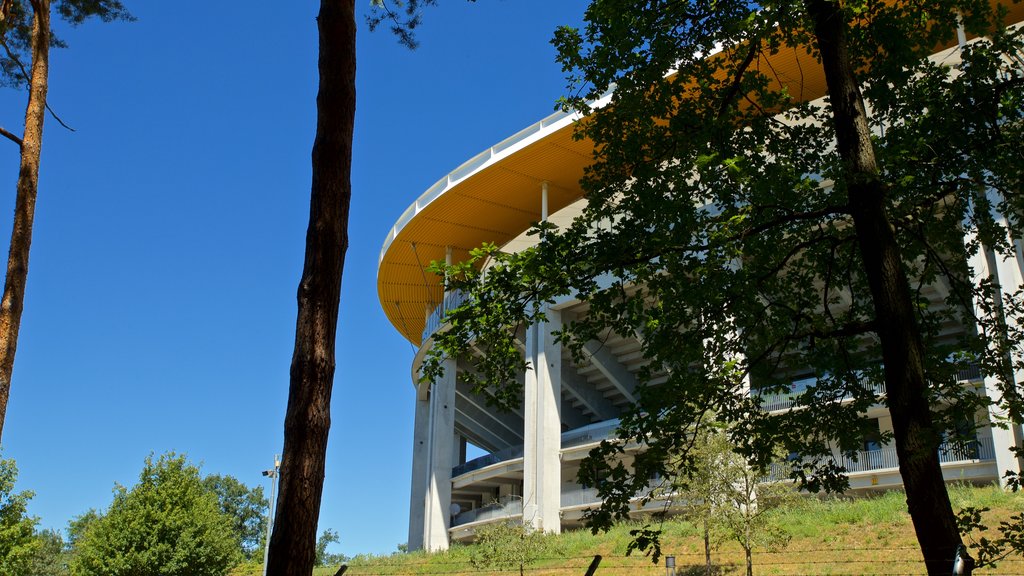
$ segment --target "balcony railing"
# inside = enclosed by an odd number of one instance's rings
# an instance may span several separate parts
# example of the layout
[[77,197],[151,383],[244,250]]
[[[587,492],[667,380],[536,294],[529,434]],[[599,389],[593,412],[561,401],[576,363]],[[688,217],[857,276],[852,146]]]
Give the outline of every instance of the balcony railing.
[[[951,442],[946,442],[940,445],[938,453],[941,464],[954,464],[996,460],[991,438],[980,438],[970,441],[957,443]],[[887,447],[878,450],[864,451],[858,452],[856,461],[852,458],[843,456],[841,464],[846,470],[850,474],[898,468],[899,462],[895,447]],[[764,480],[776,481],[788,478],[793,464],[789,462],[782,462],[771,465],[768,476]]]
[[524,449],[522,445],[515,445],[474,459],[452,468],[452,478],[456,477],[466,473],[508,460],[512,460],[523,457]]
[[442,325],[444,317],[449,311],[454,309],[461,305],[467,300],[468,296],[463,292],[459,290],[449,292],[445,293],[441,303],[430,315],[426,320],[421,341],[425,341],[435,333]]
[[[597,489],[580,486],[576,486],[566,489],[564,485],[560,497],[560,505],[562,509],[600,506],[602,502]],[[637,510],[649,510],[664,509],[667,503],[679,504],[679,500],[673,500],[673,494],[663,493],[641,506],[642,496],[638,495],[630,498]],[[649,485],[644,494],[654,489],[654,485]]]
[[515,496],[513,497],[506,497],[497,502],[491,503],[476,509],[464,511],[457,515],[452,519],[451,526],[453,527],[474,522],[511,518],[522,515],[522,502],[521,497]]
[[616,437],[615,433],[619,425],[619,419],[615,419],[563,433],[561,439],[561,448],[565,449],[597,442]]
[[981,372],[980,366],[976,365],[972,365],[957,371],[957,381],[963,382],[983,379],[983,375]]
[[[613,419],[608,421],[569,431],[562,433],[561,440],[561,448],[565,449],[596,442],[615,437],[615,433],[619,425],[619,419]],[[473,459],[452,468],[452,478],[495,464],[523,457],[524,449],[522,445],[516,445]]]
[[[816,380],[810,379],[794,382],[789,392],[773,393],[762,394],[756,390],[752,390],[751,393],[759,397],[762,409],[768,412],[784,410],[791,408],[795,405],[798,397],[804,393],[807,389]],[[886,387],[884,383],[880,382],[861,382],[861,386],[877,395],[884,395],[886,392]],[[839,400],[845,400],[852,397],[849,392]]]
[[[760,397],[762,409],[769,412],[789,409],[795,405],[796,399],[808,389],[817,383],[817,378],[807,378],[794,381],[790,384],[790,390],[786,392],[760,394],[758,390],[752,390],[751,393]],[[967,382],[983,379],[980,367],[976,365],[970,365],[956,372],[956,378],[958,382]],[[861,381],[864,387],[871,390],[877,395],[884,395],[886,391],[885,382],[871,383]],[[841,400],[849,399],[851,394],[846,394]]]
[[560,498],[560,504],[562,508],[568,508],[599,504],[601,502],[596,488],[589,488],[580,487],[562,491]]

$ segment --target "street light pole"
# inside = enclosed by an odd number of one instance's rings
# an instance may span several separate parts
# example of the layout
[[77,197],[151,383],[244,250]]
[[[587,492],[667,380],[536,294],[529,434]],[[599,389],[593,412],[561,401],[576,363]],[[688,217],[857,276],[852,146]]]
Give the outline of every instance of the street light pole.
[[268,517],[263,569],[263,576],[267,576],[267,564],[269,553],[269,548],[274,518],[276,480],[279,474],[280,464],[279,456],[275,454],[274,461],[274,467],[270,470],[263,470],[262,475],[271,478],[271,487],[269,503]]

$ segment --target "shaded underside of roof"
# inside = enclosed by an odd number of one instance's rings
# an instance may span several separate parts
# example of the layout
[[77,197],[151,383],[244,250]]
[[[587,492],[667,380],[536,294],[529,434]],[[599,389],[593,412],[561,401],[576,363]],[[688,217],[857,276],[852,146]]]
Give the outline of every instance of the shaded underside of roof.
[[[443,300],[440,279],[424,269],[432,261],[445,259],[446,248],[451,248],[454,261],[465,260],[470,250],[486,243],[502,245],[518,236],[541,218],[541,185],[546,181],[549,186],[549,213],[555,213],[583,196],[579,181],[593,157],[593,141],[574,140],[572,123],[552,117],[535,125],[537,134],[522,138],[508,153],[494,154],[500,144],[490,150],[490,160],[476,162],[486,151],[449,175],[447,186],[434,185],[440,191],[435,197],[417,200],[390,233],[380,258],[377,282],[379,300],[389,320],[402,335],[415,345],[419,345],[427,316]],[[824,75],[820,63],[802,48],[793,48],[760,58],[756,63],[757,68],[776,80],[778,89],[785,88],[794,100],[809,102],[826,94]],[[1012,4],[1009,9],[1008,22],[1024,20],[1024,4]]]

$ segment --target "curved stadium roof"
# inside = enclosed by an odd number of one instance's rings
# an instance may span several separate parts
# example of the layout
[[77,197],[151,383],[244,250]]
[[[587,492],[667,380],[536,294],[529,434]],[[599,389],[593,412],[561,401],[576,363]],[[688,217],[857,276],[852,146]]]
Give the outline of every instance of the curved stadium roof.
[[[496,144],[465,162],[429,188],[403,213],[389,232],[380,253],[377,282],[379,300],[391,324],[414,345],[419,345],[427,314],[440,304],[443,295],[439,278],[424,269],[432,260],[444,260],[446,247],[451,247],[455,261],[467,258],[469,250],[487,242],[503,245],[519,235],[540,219],[540,189],[543,182],[549,182],[549,212],[554,213],[583,196],[579,181],[593,156],[593,141],[573,139],[573,124],[579,117],[565,113],[556,113]],[[813,100],[825,95],[825,81],[820,64],[802,49],[791,49],[758,58],[754,66],[774,77],[779,88],[785,88],[799,101]],[[1024,3],[1010,5],[1007,22],[1016,22],[1024,18]]]

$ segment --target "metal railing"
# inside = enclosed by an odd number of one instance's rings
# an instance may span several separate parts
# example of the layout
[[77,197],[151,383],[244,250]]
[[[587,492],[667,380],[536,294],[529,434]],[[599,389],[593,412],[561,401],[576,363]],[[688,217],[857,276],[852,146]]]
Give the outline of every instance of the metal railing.
[[[950,464],[991,461],[995,461],[995,453],[991,438],[979,438],[964,442],[944,442],[938,449],[940,464]],[[840,463],[846,470],[850,474],[898,468],[899,462],[895,447],[886,447],[878,450],[864,451],[858,452],[856,459],[846,456],[842,457]],[[769,481],[776,481],[788,478],[794,463],[790,462],[780,462],[772,465],[767,476],[762,480]]]
[[601,502],[596,488],[590,488],[578,487],[567,490],[563,490],[560,497],[560,507],[567,508],[594,505],[599,505]]
[[940,445],[939,452],[940,463],[952,463],[976,461],[991,461],[995,460],[995,452],[993,442],[991,438],[979,438],[965,442],[946,442]]
[[[539,121],[528,126],[469,159],[436,182],[422,194],[400,216],[386,236],[378,258],[378,263],[382,263],[388,250],[405,226],[420,212],[459,182],[521,146],[525,146],[534,139],[545,136],[546,132],[556,130],[574,121],[579,117],[578,113],[559,110]],[[610,86],[606,92],[590,105],[593,107],[603,106],[610,98],[615,86]]]
[[452,518],[451,525],[453,527],[474,522],[510,518],[522,515],[523,510],[521,497],[516,496],[502,498],[498,501],[490,503],[479,508],[462,512]]
[[[587,426],[580,429],[572,430],[562,433],[561,438],[561,446],[563,450],[616,437],[616,431],[619,425],[619,419],[615,419]],[[501,462],[514,460],[523,457],[524,451],[523,445],[515,445],[474,459],[452,468],[452,478]]]
[[[805,380],[794,382],[789,392],[761,394],[758,390],[752,390],[751,393],[759,398],[762,410],[769,412],[784,410],[791,408],[795,405],[798,398],[801,395],[811,386]],[[877,395],[884,395],[886,392],[886,385],[882,382],[861,382],[861,386]],[[848,391],[845,395],[837,399],[841,401],[853,397]]]
[[979,365],[972,365],[957,371],[956,377],[958,381],[963,382],[984,379]]
[[[761,394],[758,390],[752,390],[751,394],[760,397],[762,409],[769,412],[790,409],[796,404],[796,399],[808,389],[817,383],[818,378],[806,378],[790,382],[790,391]],[[976,365],[971,365],[956,371],[956,381],[961,382],[966,382],[979,380],[983,378],[980,367]],[[862,386],[872,391],[877,395],[884,395],[886,391],[885,382],[870,383],[862,381]],[[839,400],[848,400],[852,396],[848,393]]]
[[468,295],[460,290],[456,290],[445,293],[440,305],[436,307],[426,320],[421,342],[424,342],[438,330],[443,324],[444,317],[449,311],[454,309],[463,304],[468,299]]
[[515,445],[471,460],[452,468],[452,476],[453,478],[472,471],[505,461],[515,460],[523,457],[524,451],[523,445]]
[[617,437],[616,431],[619,425],[619,419],[615,419],[604,422],[584,427],[580,429],[572,430],[563,433],[561,439],[561,449],[565,449],[597,442],[612,438]]

